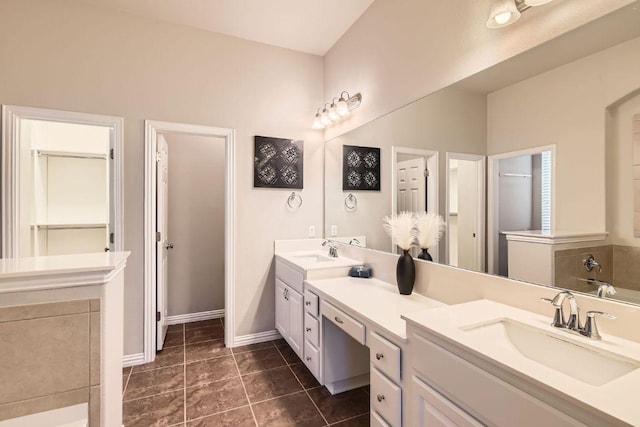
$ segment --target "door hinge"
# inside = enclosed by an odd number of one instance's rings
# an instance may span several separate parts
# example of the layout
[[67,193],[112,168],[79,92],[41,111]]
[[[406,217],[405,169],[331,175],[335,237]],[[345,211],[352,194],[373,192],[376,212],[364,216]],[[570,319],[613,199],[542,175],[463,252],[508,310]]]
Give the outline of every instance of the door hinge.
[[156,314],[156,320],[158,323],[161,319],[161,312],[157,311]]
[[114,148],[110,149],[110,159],[112,159],[113,161],[114,157],[114,149],[112,149]]
[[161,232],[156,232],[156,241],[159,242],[161,241]]
[[161,154],[160,152],[156,152],[156,155],[155,156],[156,162],[160,162],[161,158]]
[[429,177],[429,171],[430,170],[426,169],[424,171],[424,177]]
[[115,240],[114,233],[110,233],[109,238],[110,244],[114,244],[115,242]]

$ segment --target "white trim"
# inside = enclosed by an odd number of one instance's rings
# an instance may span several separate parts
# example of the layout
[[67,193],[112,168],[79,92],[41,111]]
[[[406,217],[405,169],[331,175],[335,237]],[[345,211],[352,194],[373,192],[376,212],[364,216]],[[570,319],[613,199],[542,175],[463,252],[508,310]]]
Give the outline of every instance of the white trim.
[[115,200],[110,200],[114,210],[114,251],[123,251],[123,135],[124,119],[120,117],[77,112],[8,105],[2,105],[2,250],[2,258],[19,258],[20,250],[19,227],[20,209],[19,179],[20,173],[20,151],[19,147],[20,121],[25,119],[50,121],[108,127],[112,130],[110,138],[114,149],[114,169],[113,183]]
[[508,241],[516,241],[534,243],[553,245],[571,243],[575,243],[599,241],[604,241],[609,234],[605,232],[597,233],[560,233],[552,235],[550,234],[543,234],[539,232],[503,232],[503,233]]
[[136,354],[124,355],[122,361],[123,367],[129,367],[139,365],[146,363],[145,361],[145,357],[144,353],[134,353]]
[[235,340],[235,238],[236,234],[235,225],[235,131],[230,129],[179,123],[145,120],[145,163],[144,206],[144,350],[145,363],[151,362],[155,359],[156,305],[156,259],[155,255],[156,207],[156,166],[157,135],[162,133],[221,137],[225,139],[225,155],[226,159],[225,176],[225,309],[227,314],[225,321],[225,345],[233,348]]
[[[391,213],[395,215],[397,208],[397,168],[398,154],[406,154],[410,155],[421,156],[425,158],[427,167],[429,171],[429,177],[433,179],[428,180],[427,191],[428,193],[426,202],[427,212],[435,212],[440,214],[439,205],[439,152],[435,151],[415,148],[402,147],[392,146],[391,183],[392,199]],[[430,252],[434,262],[438,262],[439,258],[439,243],[437,247],[438,250],[434,250],[434,247],[430,248]],[[391,253],[396,253],[394,244],[391,248]]]
[[165,323],[168,325],[173,325],[214,319],[221,318],[225,316],[225,309],[219,309],[221,310],[216,310],[194,313],[180,315],[168,316],[165,319]]
[[497,250],[498,244],[495,237],[498,231],[498,220],[497,216],[498,208],[498,187],[499,181],[497,178],[499,160],[527,155],[533,155],[538,154],[544,151],[551,151],[552,156],[551,161],[551,168],[552,172],[551,181],[551,230],[555,230],[556,221],[556,144],[536,147],[510,152],[501,153],[488,156],[487,187],[487,272],[490,274],[497,274],[497,259],[495,255]]
[[281,334],[276,330],[272,330],[263,332],[235,337],[234,347],[270,341],[282,338]]
[[486,267],[485,262],[486,258],[485,254],[486,250],[485,239],[486,241],[486,187],[485,183],[486,159],[485,155],[480,155],[461,153],[447,152],[446,156],[445,171],[446,169],[445,186],[446,191],[445,198],[445,219],[446,225],[445,232],[446,236],[445,241],[445,256],[446,264],[449,265],[449,239],[448,235],[449,225],[450,203],[450,193],[449,189],[450,183],[450,177],[449,164],[451,159],[460,160],[475,161],[479,163],[478,174],[478,205],[477,232],[478,236],[477,243],[478,265],[481,272],[486,272]]

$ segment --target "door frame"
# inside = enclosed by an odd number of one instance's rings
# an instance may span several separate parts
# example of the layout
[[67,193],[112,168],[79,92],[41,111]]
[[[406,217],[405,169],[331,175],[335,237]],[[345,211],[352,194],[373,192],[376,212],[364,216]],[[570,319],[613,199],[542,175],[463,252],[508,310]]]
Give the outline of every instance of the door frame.
[[110,199],[110,210],[114,215],[114,251],[123,251],[123,135],[124,119],[120,117],[68,111],[9,105],[2,105],[2,189],[2,258],[16,258],[20,256],[20,145],[20,120],[39,120],[75,124],[101,126],[111,128],[110,143],[114,151],[113,166],[113,177],[110,176],[110,184],[113,188],[113,200]]
[[[437,151],[416,148],[392,146],[391,171],[391,215],[395,214],[397,209],[397,163],[399,154],[404,154],[424,157],[426,161],[426,166],[429,171],[429,175],[432,179],[428,180],[426,207],[428,212],[434,212],[440,215],[439,206],[439,193],[438,189],[439,181],[439,152]],[[438,263],[439,257],[439,243],[438,250],[432,253],[433,261]],[[395,245],[392,244],[391,252],[396,253]]]
[[539,154],[545,151],[551,151],[551,231],[555,230],[556,218],[556,144],[541,146],[514,151],[501,153],[488,156],[487,187],[487,274],[497,274],[498,268],[497,264],[498,260],[496,254],[498,250],[498,241],[494,236],[498,232],[499,190],[499,161],[504,159],[529,155]]
[[157,140],[158,134],[176,134],[206,136],[224,138],[225,148],[225,302],[225,345],[233,348],[235,337],[235,240],[236,236],[235,219],[235,131],[231,129],[189,124],[149,120],[145,120],[145,173],[144,196],[144,341],[143,350],[145,363],[152,362],[156,357],[155,344],[157,300],[156,299],[156,273],[157,263],[155,251],[156,241],[155,237],[156,227],[156,162]]
[[[477,210],[478,214],[477,223],[477,228],[478,238],[476,243],[478,251],[478,265],[481,269],[480,272],[486,271],[485,258],[486,221],[485,217],[486,213],[486,177],[485,173],[486,167],[486,156],[473,154],[449,152],[446,152],[446,161],[445,165],[446,173],[445,181],[446,197],[446,207],[445,216],[446,230],[449,231],[450,197],[450,173],[449,166],[450,160],[458,160],[475,161],[479,163],[478,172],[478,201]],[[445,256],[446,264],[449,265],[449,237],[448,232],[445,241]]]

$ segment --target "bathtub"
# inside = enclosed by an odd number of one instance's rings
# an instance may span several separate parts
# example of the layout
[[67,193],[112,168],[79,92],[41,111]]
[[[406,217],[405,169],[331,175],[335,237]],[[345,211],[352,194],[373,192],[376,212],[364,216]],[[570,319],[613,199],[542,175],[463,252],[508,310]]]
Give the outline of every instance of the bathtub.
[[2,421],[0,421],[0,427],[32,427],[36,426],[41,427],[88,427],[88,403],[80,404],[38,413]]

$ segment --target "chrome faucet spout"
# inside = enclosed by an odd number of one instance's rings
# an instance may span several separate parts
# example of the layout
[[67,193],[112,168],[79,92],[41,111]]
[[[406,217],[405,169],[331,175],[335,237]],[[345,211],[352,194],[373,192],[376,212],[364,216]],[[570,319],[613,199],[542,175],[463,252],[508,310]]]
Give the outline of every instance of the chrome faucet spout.
[[[556,311],[552,325],[556,327],[562,327],[576,331],[577,331],[581,328],[579,314],[579,308],[576,300],[573,294],[569,291],[561,291],[551,300],[545,299],[556,307]],[[565,321],[562,308],[565,300],[569,302],[570,311],[569,318]]]
[[329,256],[335,258],[339,257],[338,256],[338,251],[337,247],[334,242],[333,242],[329,240],[324,240],[322,244],[323,247],[327,245],[329,245]]

